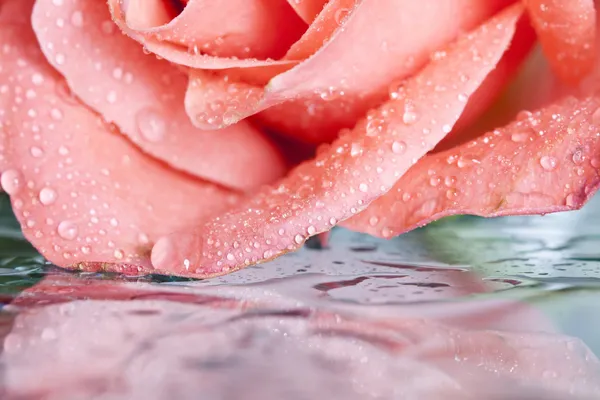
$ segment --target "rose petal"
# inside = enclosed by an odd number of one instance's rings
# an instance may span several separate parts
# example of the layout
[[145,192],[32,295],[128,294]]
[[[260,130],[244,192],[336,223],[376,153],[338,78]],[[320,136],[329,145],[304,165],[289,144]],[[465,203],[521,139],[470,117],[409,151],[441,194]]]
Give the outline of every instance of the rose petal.
[[[194,69],[190,71],[190,82],[186,93],[185,106],[189,117],[196,126],[206,129],[221,129],[269,107],[275,104],[264,97],[264,87],[270,79],[288,69],[275,65],[254,68],[236,69],[227,70],[222,73],[217,73],[205,70]],[[341,25],[342,21],[359,0],[331,0],[322,11],[300,40],[291,47],[284,58],[291,60],[302,60],[312,55],[327,42]],[[298,115],[292,115],[289,120],[294,121],[298,119]],[[335,126],[331,131],[334,135],[339,130]],[[305,113],[304,109],[294,112]]]
[[592,70],[596,52],[596,15],[594,0],[524,0],[545,53],[551,64],[556,74],[566,81],[576,83]]
[[[168,42],[199,53],[220,57],[259,58],[278,58],[284,55],[292,44],[306,31],[306,25],[298,16],[286,0],[228,0],[216,2],[211,0],[191,0],[177,17],[170,20],[149,15],[147,10],[165,4],[164,0],[139,0],[130,2],[125,10],[126,25],[142,34],[146,41]],[[130,23],[132,16],[136,19],[135,24]],[[145,17],[143,21],[137,21],[141,16]]]
[[[231,105],[221,95],[215,101],[225,105],[220,112],[236,118],[214,118],[219,122],[226,120],[231,123],[262,110],[261,120],[267,125],[301,140],[312,143],[331,142],[341,128],[350,127],[369,109],[381,103],[387,95],[389,82],[412,75],[426,63],[431,53],[455,38],[460,32],[471,29],[513,0],[498,0],[482,2],[478,0],[452,0],[417,2],[410,0],[364,0],[352,8],[338,4],[333,18],[343,22],[343,29],[338,30],[322,48],[305,61],[273,78],[262,98],[249,100],[236,109],[238,103],[234,100]],[[199,124],[202,128],[215,129],[224,125]],[[204,110],[211,109],[210,105],[203,105]],[[411,40],[397,40],[409,36]]]
[[[0,169],[3,173],[0,179],[4,189],[11,197],[13,208],[27,239],[49,260],[65,268],[74,262],[98,261],[103,263],[89,266],[92,270],[103,267],[109,262],[126,263],[121,270],[130,273],[149,272],[149,248],[158,237],[185,227],[189,218],[201,219],[229,207],[239,196],[229,191],[178,173],[140,152],[119,133],[110,129],[105,122],[70,95],[64,80],[48,65],[27,22],[3,24],[0,28],[3,56],[0,60],[0,113]],[[23,0],[13,0],[3,4],[11,7]],[[136,267],[128,267],[127,263],[134,263]]]
[[[313,161],[302,164],[292,172],[274,189],[267,188],[246,202],[238,209],[195,229],[163,238],[155,245],[152,255],[152,263],[160,272],[201,276],[219,275],[246,265],[266,260],[284,252],[296,249],[310,236],[326,231],[339,221],[346,219],[365,208],[369,203],[390,189],[403,173],[447,134],[462,112],[468,98],[479,86],[501,57],[511,40],[522,9],[518,5],[508,9],[482,26],[474,33],[463,37],[442,57],[432,62],[418,75],[406,81],[385,105],[373,112],[352,131],[342,136],[329,148],[323,150]],[[183,268],[184,264],[193,266],[189,272]]]
[[[478,119],[492,107],[511,81],[516,77],[522,68],[536,41],[536,35],[527,18],[523,18],[518,23],[516,32],[510,47],[506,52],[496,67],[487,77],[480,87],[470,99],[464,112],[450,134],[436,147],[435,151],[444,150],[465,142],[478,136],[488,129],[481,129]],[[488,124],[488,118],[483,117],[481,123]],[[510,117],[511,121],[514,114]]]
[[504,128],[495,130],[474,141],[453,149],[424,158],[399,180],[391,191],[374,202],[361,214],[344,223],[346,227],[385,237],[396,235],[448,215],[469,214],[490,217],[505,215],[538,214],[578,209],[593,195],[600,183],[600,139],[597,133],[600,126],[600,94],[582,99],[568,98],[532,114],[525,112],[521,113],[519,119]]
[[[314,20],[305,33],[297,42],[293,44],[285,56],[286,59],[302,60],[312,55],[328,41],[339,28],[343,26],[346,19],[361,0],[331,0],[319,9],[319,14],[315,16]],[[317,3],[325,3],[321,0],[311,0],[300,4]]]
[[312,23],[317,16],[322,10],[326,4],[330,0],[304,0],[300,1],[296,0],[288,0],[289,4],[304,21],[309,24]]
[[177,44],[166,41],[155,40],[149,39],[141,32],[128,26],[126,22],[126,16],[120,0],[108,0],[109,9],[113,19],[122,31],[122,32],[143,45],[145,49],[167,60],[177,64],[195,68],[220,69],[239,67],[248,67],[271,66],[278,65],[282,66],[295,64],[295,61],[285,60],[275,60],[267,59],[263,60],[253,59],[225,58],[208,55],[202,53],[200,48],[187,48]]
[[146,29],[167,23],[177,15],[177,10],[176,6],[179,0],[172,1],[168,0],[123,0],[122,2],[126,12],[126,21],[128,25],[137,29]]
[[168,63],[144,54],[138,44],[114,31],[105,3],[94,0],[63,0],[59,7],[50,0],[38,0],[35,5],[32,20],[38,39],[49,62],[64,75],[73,91],[107,120],[113,122],[137,145],[147,153],[182,171],[226,185],[241,189],[249,189],[274,180],[284,173],[283,162],[276,149],[266,136],[247,122],[242,122],[216,135],[203,133],[192,125],[182,106],[187,83],[186,76]]

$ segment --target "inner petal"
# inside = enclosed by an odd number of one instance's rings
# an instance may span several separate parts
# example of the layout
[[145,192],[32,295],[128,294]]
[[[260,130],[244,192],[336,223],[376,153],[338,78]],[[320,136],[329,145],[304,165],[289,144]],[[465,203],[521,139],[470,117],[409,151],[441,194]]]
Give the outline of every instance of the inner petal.
[[187,47],[191,52],[223,57],[254,58],[278,58],[284,55],[291,45],[301,37],[307,26],[286,0],[229,0],[216,2],[207,0],[128,0],[123,7],[125,11],[127,24],[131,28],[142,31],[144,35],[153,39]]

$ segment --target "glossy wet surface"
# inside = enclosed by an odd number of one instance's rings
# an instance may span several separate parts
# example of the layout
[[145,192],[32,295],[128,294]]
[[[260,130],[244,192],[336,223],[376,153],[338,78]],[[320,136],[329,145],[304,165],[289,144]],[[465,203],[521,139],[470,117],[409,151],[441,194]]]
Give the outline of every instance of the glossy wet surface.
[[202,281],[71,273],[47,266],[21,238],[3,200],[0,224],[0,289],[4,306],[0,317],[3,351],[0,357],[2,398],[11,399],[297,399],[534,399],[600,399],[600,227],[600,197],[581,211],[540,217],[517,217],[489,220],[470,217],[450,218],[388,242],[341,230],[333,231],[329,249],[306,249],[222,278]]

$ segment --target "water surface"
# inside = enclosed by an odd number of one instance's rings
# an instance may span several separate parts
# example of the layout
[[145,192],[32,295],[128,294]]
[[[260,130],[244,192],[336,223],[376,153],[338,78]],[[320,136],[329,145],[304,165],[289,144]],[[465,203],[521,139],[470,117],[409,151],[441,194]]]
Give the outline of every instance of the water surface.
[[544,216],[485,219],[470,217],[451,217],[388,242],[340,229],[333,232],[328,249],[305,248],[296,253],[221,278],[199,281],[161,277],[128,277],[108,274],[70,273],[47,264],[21,237],[5,197],[0,203],[0,294],[3,306],[0,316],[0,336],[2,342],[0,391],[3,399],[330,399],[600,399],[600,205],[600,197],[581,211]]

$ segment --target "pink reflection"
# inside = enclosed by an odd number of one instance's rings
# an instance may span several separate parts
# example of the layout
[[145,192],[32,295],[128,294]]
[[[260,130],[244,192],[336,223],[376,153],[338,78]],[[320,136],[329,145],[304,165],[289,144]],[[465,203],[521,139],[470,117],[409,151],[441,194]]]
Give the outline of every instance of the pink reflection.
[[[3,399],[258,399],[519,399],[592,399],[600,397],[600,362],[578,339],[550,333],[530,333],[537,328],[548,331],[550,325],[542,316],[522,304],[505,302],[500,306],[486,308],[494,317],[481,318],[482,314],[461,312],[446,318],[399,312],[394,316],[368,312],[372,308],[357,306],[334,311],[279,293],[271,287],[182,288],[138,283],[84,279],[68,275],[50,277],[20,296],[11,307],[19,312],[4,342],[4,351],[0,360],[3,371]],[[486,326],[498,321],[502,321],[502,331],[486,330]]]

